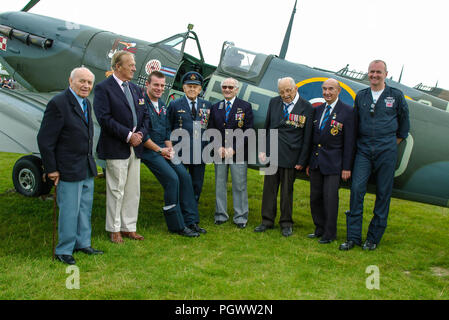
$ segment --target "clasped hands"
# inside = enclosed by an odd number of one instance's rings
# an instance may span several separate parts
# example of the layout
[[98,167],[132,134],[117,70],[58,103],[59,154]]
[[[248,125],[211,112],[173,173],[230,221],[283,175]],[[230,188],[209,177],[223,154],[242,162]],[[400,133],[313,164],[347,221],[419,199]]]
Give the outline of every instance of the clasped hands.
[[221,158],[232,158],[235,153],[234,149],[230,147],[228,148],[220,147],[218,150],[219,154]]
[[174,157],[175,153],[173,149],[173,147],[164,147],[166,148],[161,148],[161,153],[160,153],[164,158],[168,160],[172,160]]
[[129,143],[134,147],[135,147],[139,146],[142,142],[143,135],[142,132],[138,131],[140,132],[133,132],[130,138]]

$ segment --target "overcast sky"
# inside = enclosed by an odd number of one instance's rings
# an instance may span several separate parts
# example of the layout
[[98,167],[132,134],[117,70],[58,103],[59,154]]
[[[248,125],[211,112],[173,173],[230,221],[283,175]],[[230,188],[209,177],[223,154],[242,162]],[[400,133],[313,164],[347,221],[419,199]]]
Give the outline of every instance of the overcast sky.
[[[421,83],[432,86],[438,81],[441,87],[449,90],[448,35],[448,2],[444,0],[377,0],[373,1],[359,0],[299,0],[286,60],[330,70],[337,71],[348,64],[350,69],[365,71],[370,61],[374,59],[384,59],[387,63],[390,77],[397,81],[404,64],[402,83],[411,86]],[[122,35],[152,42],[156,42],[177,33],[185,32],[188,24],[192,23],[200,41],[206,62],[217,66],[223,41],[233,41],[237,47],[267,54],[279,54],[283,39],[295,0],[189,0],[141,1],[135,0],[41,0],[30,12],[49,16],[114,32]],[[29,0],[1,0],[0,12],[20,10]]]

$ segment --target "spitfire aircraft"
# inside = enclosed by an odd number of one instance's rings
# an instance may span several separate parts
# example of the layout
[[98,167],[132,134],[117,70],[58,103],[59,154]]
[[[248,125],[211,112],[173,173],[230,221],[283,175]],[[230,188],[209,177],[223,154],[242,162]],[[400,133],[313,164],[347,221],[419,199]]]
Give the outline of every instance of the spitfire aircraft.
[[[41,180],[42,169],[36,138],[45,107],[49,99],[67,86],[67,76],[73,68],[83,65],[87,67],[95,74],[97,83],[102,80],[110,73],[110,58],[115,51],[124,50],[134,53],[137,65],[134,82],[143,87],[148,74],[153,70],[159,70],[166,75],[167,87],[163,97],[166,101],[182,95],[181,77],[185,72],[193,70],[200,72],[204,77],[204,98],[214,103],[222,98],[220,84],[225,77],[233,77],[242,82],[238,97],[251,102],[254,112],[254,122],[257,129],[264,125],[269,98],[277,95],[277,78],[290,76],[296,80],[299,94],[315,105],[323,103],[321,85],[329,77],[337,78],[342,88],[340,99],[352,106],[357,91],[367,87],[366,83],[343,72],[332,72],[284,60],[288,41],[288,31],[280,55],[259,53],[238,47],[228,41],[223,44],[218,67],[205,63],[198,37],[190,26],[186,32],[177,34],[159,42],[152,43],[102,30],[27,12],[39,0],[30,2],[21,12],[0,13],[0,62],[17,81],[28,90],[0,90],[0,151],[28,154],[17,161],[13,170],[13,181],[18,192],[32,197],[49,191],[51,187]],[[429,94],[413,88],[401,86],[408,98],[411,126],[410,136],[399,146],[399,157],[395,174],[394,197],[449,207],[449,148],[448,144],[449,128],[448,102],[442,99],[432,101]],[[193,41],[198,49],[199,59],[185,51],[187,41]],[[307,178],[304,173],[299,173],[298,178]],[[96,134],[101,130],[97,125]],[[293,11],[289,27],[293,19]]]

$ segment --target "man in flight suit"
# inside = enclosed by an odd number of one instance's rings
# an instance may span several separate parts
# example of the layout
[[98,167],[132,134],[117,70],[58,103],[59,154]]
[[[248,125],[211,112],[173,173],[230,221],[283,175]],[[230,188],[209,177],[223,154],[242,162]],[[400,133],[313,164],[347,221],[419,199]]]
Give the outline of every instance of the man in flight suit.
[[164,188],[164,203],[163,212],[169,231],[188,237],[198,237],[199,233],[192,230],[185,226],[194,225],[198,217],[198,208],[194,196],[192,182],[189,174],[182,164],[173,164],[171,160],[174,155],[172,144],[170,140],[170,127],[168,121],[165,103],[160,98],[165,90],[165,75],[158,71],[153,71],[148,77],[146,84],[145,104],[148,109],[149,117],[148,133],[149,137],[144,146],[145,148],[142,157],[142,161],[153,173]]
[[370,63],[368,73],[370,87],[359,91],[355,100],[355,112],[358,123],[357,150],[354,163],[350,201],[350,210],[347,214],[347,241],[340,245],[340,250],[351,250],[356,244],[361,246],[361,238],[363,214],[363,203],[369,177],[373,173],[375,178],[376,188],[376,199],[374,209],[374,215],[369,226],[367,237],[363,246],[363,250],[375,250],[383,235],[387,225],[387,220],[394,179],[394,175],[397,158],[397,146],[402,140],[407,138],[410,126],[408,107],[402,91],[385,85],[385,79],[388,75],[386,64],[383,60],[375,60]]

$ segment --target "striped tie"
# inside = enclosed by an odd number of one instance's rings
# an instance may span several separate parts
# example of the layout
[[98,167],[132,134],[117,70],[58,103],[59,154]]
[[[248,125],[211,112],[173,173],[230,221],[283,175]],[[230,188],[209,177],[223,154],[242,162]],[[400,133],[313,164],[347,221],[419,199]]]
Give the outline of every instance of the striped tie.
[[327,122],[330,115],[330,110],[331,108],[329,104],[328,106],[327,104],[326,109],[320,128],[320,130],[321,132],[324,128]]
[[83,111],[86,121],[87,123],[88,121],[88,112],[87,103],[85,99],[83,101]]
[[227,101],[226,106],[226,123],[228,120],[229,115],[231,108],[231,102],[229,101]]
[[289,113],[288,110],[289,106],[290,108],[291,103],[289,104],[284,103],[284,107],[283,114],[285,120],[288,120]]

